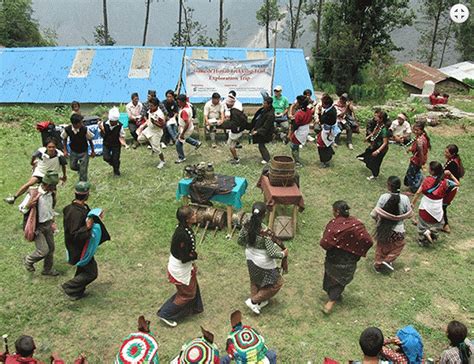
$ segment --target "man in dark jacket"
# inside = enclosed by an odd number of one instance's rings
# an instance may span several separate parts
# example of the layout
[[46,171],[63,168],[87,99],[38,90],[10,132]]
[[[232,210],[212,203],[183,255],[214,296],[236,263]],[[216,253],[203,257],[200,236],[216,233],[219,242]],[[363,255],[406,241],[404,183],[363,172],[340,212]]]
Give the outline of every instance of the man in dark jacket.
[[[82,260],[82,255],[91,241],[94,220],[88,217],[90,209],[86,202],[89,196],[90,183],[86,182],[78,182],[75,187],[75,198],[70,205],[66,206],[63,211],[64,217],[64,226],[65,242],[68,255],[68,263],[76,266],[78,262]],[[64,291],[71,300],[77,300],[83,297],[87,285],[94,281],[98,275],[98,271],[97,264],[93,256],[88,263],[83,265],[78,265],[74,278],[63,284],[62,287]],[[105,229],[102,234],[101,241],[110,239]]]
[[114,107],[109,110],[107,121],[99,124],[100,132],[103,138],[103,159],[113,167],[114,176],[119,177],[120,175],[120,160],[121,148],[122,146],[128,149],[128,147],[125,141],[125,133],[119,119],[120,113],[118,107]]
[[[83,124],[83,116],[79,114],[72,114],[70,118],[71,124],[64,129],[61,135],[61,137],[65,140],[63,152],[65,157],[70,156],[70,165],[72,170],[79,172],[79,181],[88,181],[88,166],[89,162],[88,145],[89,144],[91,151],[90,158],[95,157],[94,145],[92,139],[93,139],[93,135],[89,129]],[[70,153],[68,153],[67,146],[67,138],[69,141]]]
[[262,157],[261,163],[264,164],[268,163],[270,160],[270,155],[268,150],[266,147],[266,143],[272,142],[274,131],[275,113],[272,104],[274,100],[270,97],[265,97],[263,102],[263,106],[256,113],[252,121],[252,128],[251,132],[253,143],[257,144]]

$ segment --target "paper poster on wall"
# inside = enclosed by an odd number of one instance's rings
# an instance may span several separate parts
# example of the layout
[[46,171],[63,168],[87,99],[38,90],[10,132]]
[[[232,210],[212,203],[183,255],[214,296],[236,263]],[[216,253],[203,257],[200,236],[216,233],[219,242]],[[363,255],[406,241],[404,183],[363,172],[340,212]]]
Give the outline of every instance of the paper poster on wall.
[[188,96],[193,97],[204,97],[209,98],[213,92],[218,92],[223,96],[227,95],[229,90],[235,90],[240,98],[252,98],[261,97],[261,90],[269,91],[271,88],[271,77],[273,58],[262,59],[258,60],[208,60],[194,59],[186,58],[186,88]]

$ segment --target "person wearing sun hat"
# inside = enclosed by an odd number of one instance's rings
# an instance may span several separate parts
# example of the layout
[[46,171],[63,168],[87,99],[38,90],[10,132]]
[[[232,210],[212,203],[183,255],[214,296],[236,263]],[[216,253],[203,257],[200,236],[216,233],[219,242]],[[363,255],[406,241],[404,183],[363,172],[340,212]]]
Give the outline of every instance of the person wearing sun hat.
[[172,360],[170,364],[220,364],[219,351],[214,341],[214,334],[201,327],[202,336],[191,340],[187,342],[183,345],[179,354]]
[[282,95],[282,86],[278,85],[274,87],[273,103],[272,104],[275,114],[275,126],[277,129],[277,134],[280,138],[280,139],[286,143],[288,142],[287,136],[289,128],[288,116],[289,106],[289,102],[287,98]]
[[34,272],[35,270],[34,264],[42,260],[44,261],[44,265],[42,275],[49,276],[56,276],[60,273],[53,269],[55,244],[54,239],[54,216],[55,218],[54,208],[56,201],[55,195],[56,187],[59,182],[59,176],[57,172],[53,171],[47,171],[42,179],[41,186],[34,188],[30,188],[29,192],[19,207],[20,211],[27,217],[34,207],[36,210],[36,218],[35,235],[34,239],[36,250],[31,254],[25,257],[23,262],[27,271]]
[[[80,181],[75,186],[75,198],[70,205],[66,206],[63,210],[64,238],[67,251],[67,259],[69,264],[77,266],[76,273],[72,279],[62,284],[62,288],[68,297],[72,300],[81,299],[84,295],[85,290],[87,285],[94,281],[98,275],[98,267],[93,255],[98,245],[105,241],[111,239],[102,222],[103,216],[103,211],[99,209],[95,209],[91,210],[87,204],[91,186],[89,182],[84,182]],[[91,252],[91,247],[95,248]]]
[[242,324],[242,313],[238,310],[231,313],[231,323],[232,329],[228,336],[226,344],[226,350],[227,354],[220,361],[221,364],[229,364],[233,359],[237,364],[250,363],[262,363],[277,364],[277,355],[275,351],[268,349],[265,343],[265,339],[254,329],[247,325]]

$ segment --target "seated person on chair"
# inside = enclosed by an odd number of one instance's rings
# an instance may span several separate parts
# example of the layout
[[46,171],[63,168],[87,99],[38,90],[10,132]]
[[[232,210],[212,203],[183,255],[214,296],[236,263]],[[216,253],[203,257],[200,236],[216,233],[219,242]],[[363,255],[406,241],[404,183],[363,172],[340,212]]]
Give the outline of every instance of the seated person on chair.
[[211,100],[207,101],[204,107],[204,124],[206,129],[210,134],[212,144],[212,148],[217,147],[216,142],[216,130],[224,121],[224,107],[220,99],[221,98],[219,93],[216,92],[212,94]]

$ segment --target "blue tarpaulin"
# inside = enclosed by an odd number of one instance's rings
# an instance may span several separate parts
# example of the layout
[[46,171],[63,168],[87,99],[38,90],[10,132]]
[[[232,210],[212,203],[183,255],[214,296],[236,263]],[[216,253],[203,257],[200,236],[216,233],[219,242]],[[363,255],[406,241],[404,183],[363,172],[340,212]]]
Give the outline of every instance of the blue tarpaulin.
[[[142,99],[146,99],[146,94],[149,89],[155,89],[159,98],[163,100],[166,90],[175,88],[178,81],[184,47],[97,47],[57,47],[11,48],[0,49],[0,103],[41,103],[45,104],[66,103],[76,100],[82,103],[129,103],[131,93],[138,92]],[[282,85],[284,94],[291,102],[306,89],[313,89],[302,49],[277,49],[274,85]],[[186,51],[186,56],[192,58],[196,51],[204,53],[208,59],[233,59],[237,60],[248,59],[250,53],[273,57],[273,49],[190,47]],[[83,72],[80,77],[71,76],[72,68],[79,51],[86,53],[89,49],[90,61],[86,67],[77,66],[77,72]],[[136,63],[137,70],[135,74],[130,71],[134,52],[141,49],[149,51],[151,61],[148,71],[142,69],[147,59],[146,55]],[[260,103],[262,98],[241,98],[242,103]],[[207,98],[191,98],[191,102],[205,102]]]

